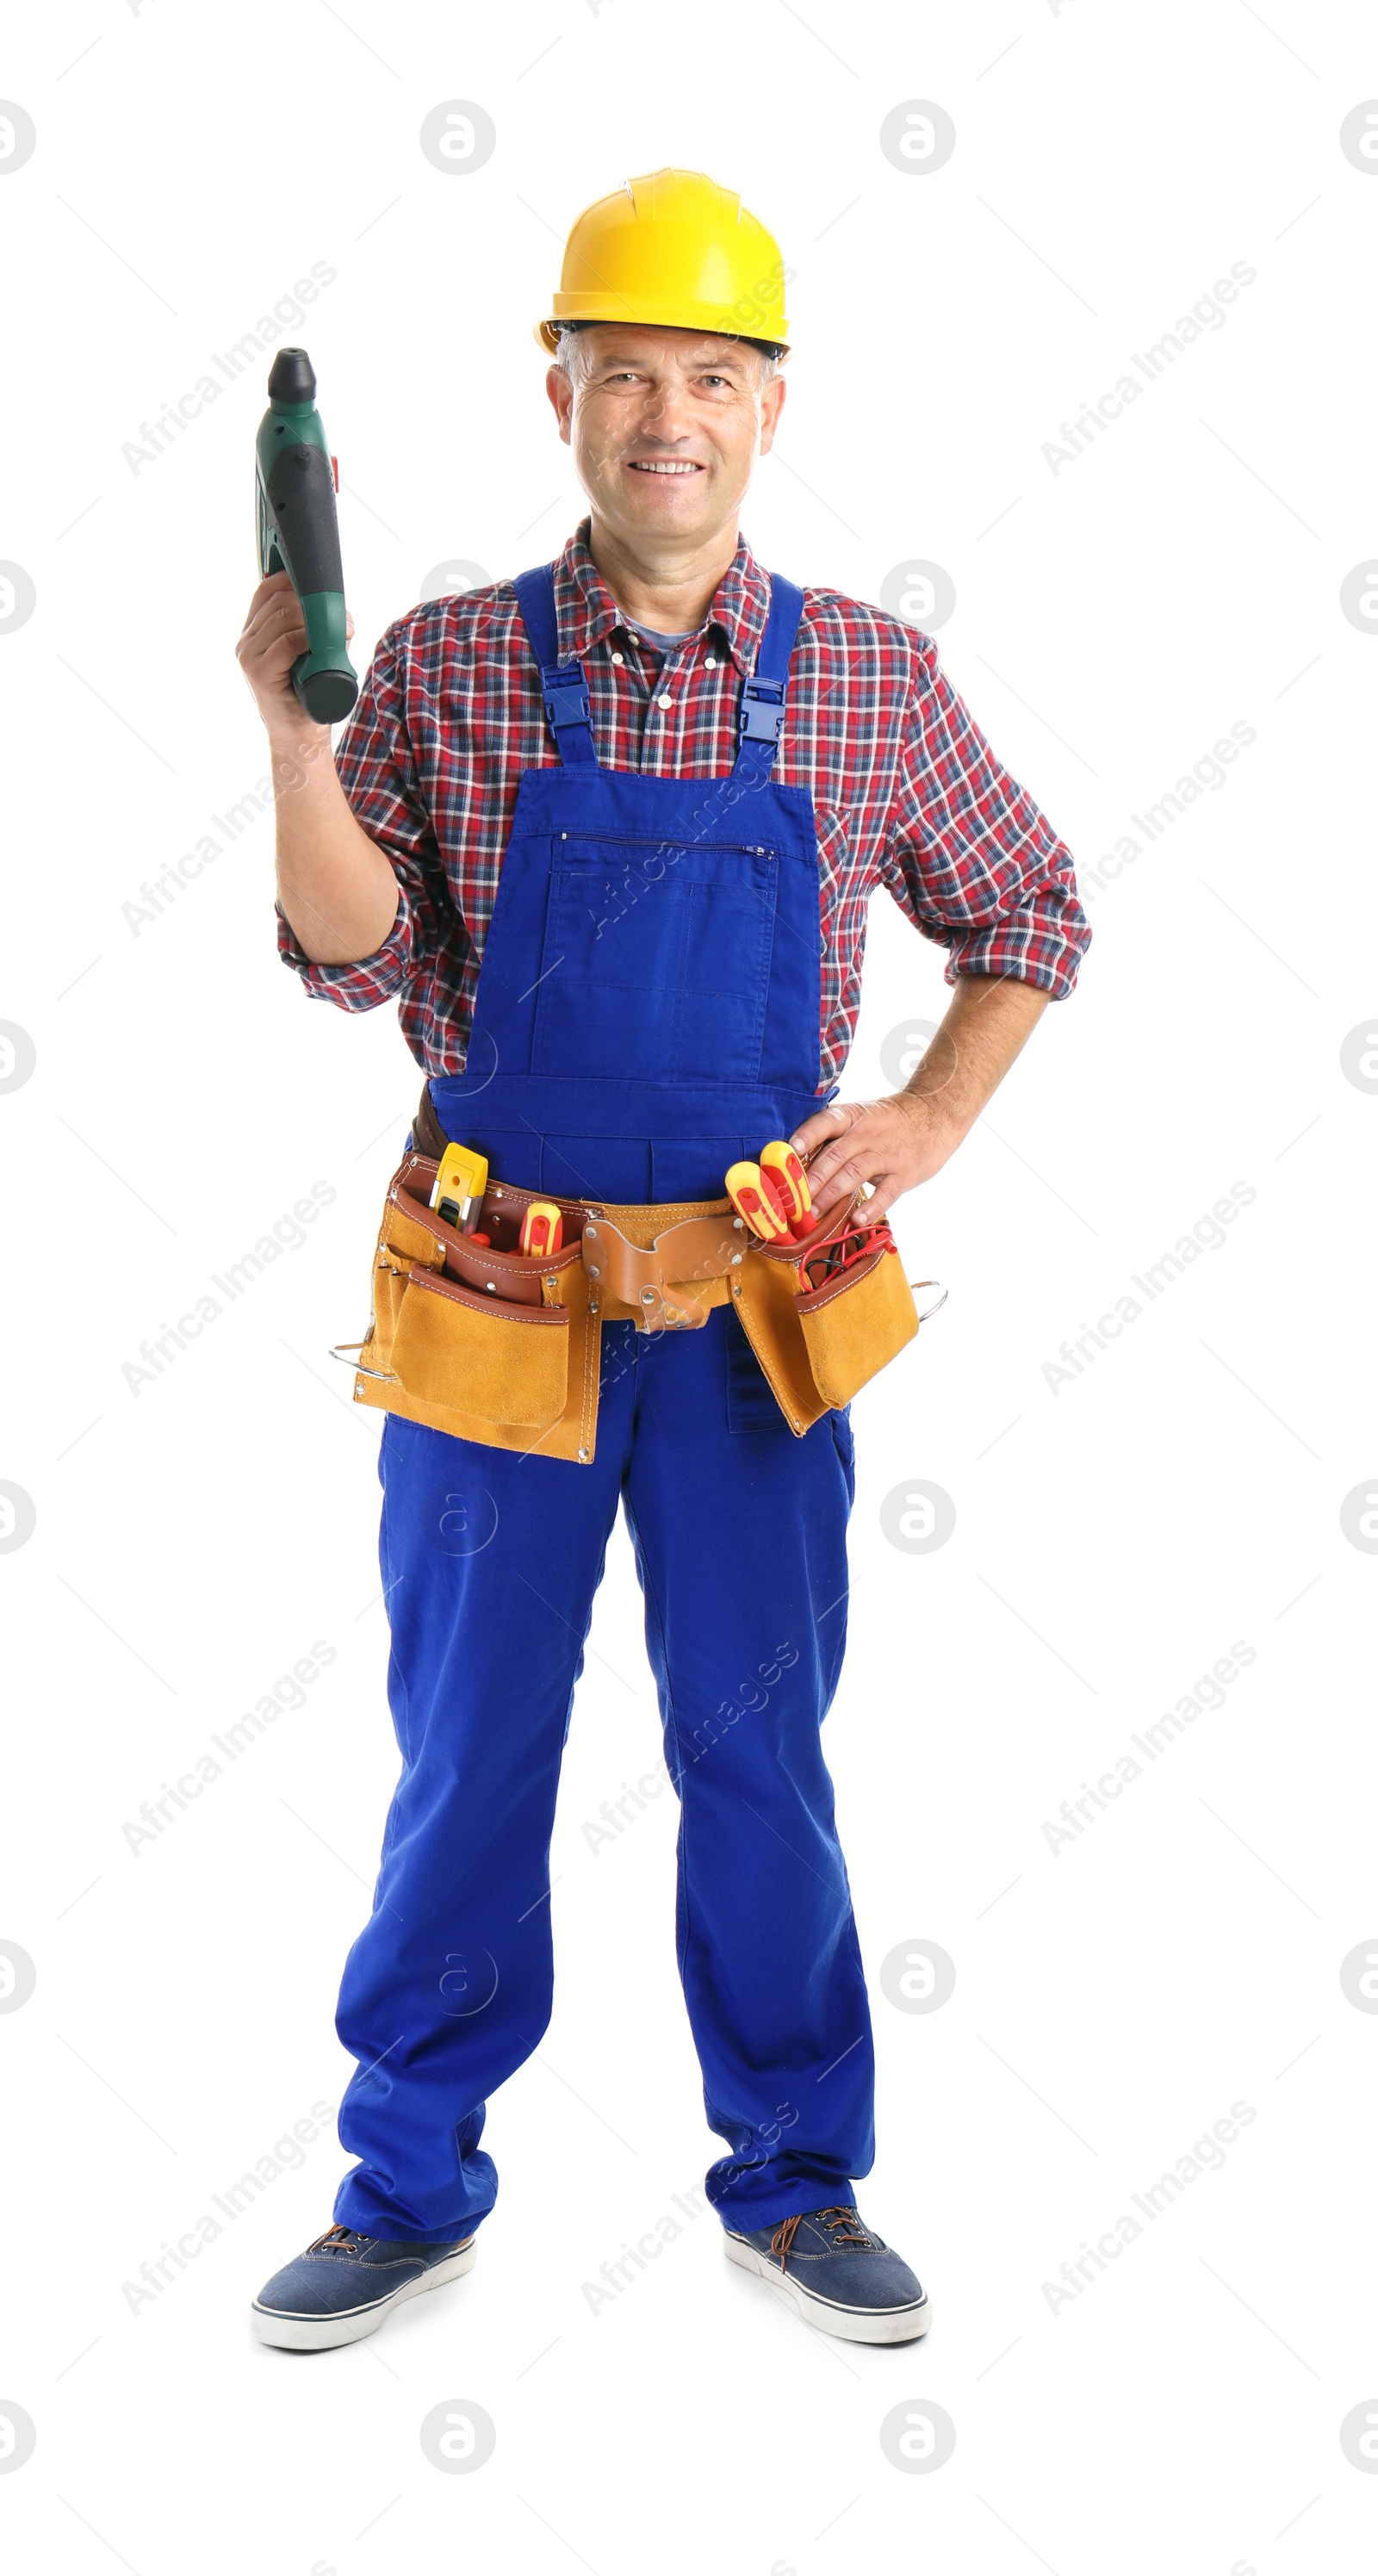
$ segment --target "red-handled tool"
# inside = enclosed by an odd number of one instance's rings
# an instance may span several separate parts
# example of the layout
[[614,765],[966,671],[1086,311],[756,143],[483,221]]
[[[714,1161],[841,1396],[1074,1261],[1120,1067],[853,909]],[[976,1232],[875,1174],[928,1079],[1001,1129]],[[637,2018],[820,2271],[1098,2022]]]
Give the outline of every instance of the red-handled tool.
[[782,1174],[777,1169],[765,1167],[764,1163],[761,1167],[761,1185],[770,1202],[783,1219],[791,1239],[802,1240],[817,1230],[818,1221],[811,1213],[799,1219],[793,1213],[792,1194]]
[[776,1140],[765,1145],[760,1158],[761,1179],[775,1204],[785,1216],[796,1237],[813,1231],[817,1223],[808,1182],[802,1162],[793,1147],[783,1140]]
[[883,1217],[872,1226],[850,1229],[834,1241],[820,1247],[817,1255],[806,1259],[804,1265],[811,1286],[817,1288],[840,1279],[846,1271],[871,1257],[877,1251],[897,1250],[888,1222]]
[[519,1252],[537,1259],[548,1259],[560,1251],[562,1240],[562,1218],[560,1210],[552,1203],[533,1200],[528,1205],[522,1220],[519,1239]]
[[769,1242],[787,1241],[792,1233],[789,1221],[765,1186],[765,1177],[759,1164],[744,1160],[731,1165],[725,1176],[724,1189],[739,1216],[759,1239]]

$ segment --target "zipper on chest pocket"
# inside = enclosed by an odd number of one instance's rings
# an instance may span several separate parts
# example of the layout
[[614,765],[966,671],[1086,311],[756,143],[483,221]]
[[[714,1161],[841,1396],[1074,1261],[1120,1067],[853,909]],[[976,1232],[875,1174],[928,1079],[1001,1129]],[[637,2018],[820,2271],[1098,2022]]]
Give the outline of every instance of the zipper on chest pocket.
[[679,861],[701,852],[736,859],[776,860],[777,854],[769,845],[728,844],[615,833],[584,835],[561,832],[556,848],[556,865],[598,871],[602,878],[600,933],[625,916],[640,897],[670,880]]
[[562,848],[572,843],[575,852],[586,849],[595,852],[610,846],[647,849],[666,849],[686,854],[702,849],[725,854],[775,858],[778,853],[769,845],[728,844],[706,838],[701,841],[667,836],[657,839],[647,835],[634,835],[611,832],[592,834],[572,834],[563,830],[557,837]]

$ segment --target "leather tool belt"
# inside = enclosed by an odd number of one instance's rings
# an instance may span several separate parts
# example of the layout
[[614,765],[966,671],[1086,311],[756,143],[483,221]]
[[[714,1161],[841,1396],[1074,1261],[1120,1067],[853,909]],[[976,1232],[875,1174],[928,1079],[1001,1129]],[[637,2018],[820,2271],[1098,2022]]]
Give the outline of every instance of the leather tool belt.
[[[827,1411],[843,1405],[917,1333],[920,1319],[887,1225],[866,1225],[856,1199],[801,1241],[768,1246],[750,1233],[727,1200],[630,1206],[570,1199],[490,1179],[478,1223],[487,1247],[446,1223],[429,1204],[439,1156],[409,1149],[389,1186],[374,1257],[370,1330],[362,1343],[337,1348],[355,1369],[354,1399],[472,1441],[588,1464],[595,1453],[602,1322],[629,1319],[646,1335],[700,1329],[716,1306],[732,1302],[790,1429],[799,1437]],[[566,1239],[553,1257],[525,1256],[517,1247],[524,1210],[536,1197],[560,1207]]]

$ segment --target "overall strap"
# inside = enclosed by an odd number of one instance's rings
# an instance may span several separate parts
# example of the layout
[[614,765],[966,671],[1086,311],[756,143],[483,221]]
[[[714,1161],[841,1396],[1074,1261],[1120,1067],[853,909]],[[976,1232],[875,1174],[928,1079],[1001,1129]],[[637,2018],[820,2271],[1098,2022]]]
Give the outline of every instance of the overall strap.
[[783,729],[788,668],[803,607],[803,590],[781,577],[772,573],[770,610],[758,649],[755,672],[742,683],[735,773],[744,773],[764,783],[774,763]]
[[577,659],[561,665],[559,658],[553,565],[546,564],[516,576],[514,586],[527,639],[539,669],[545,712],[562,762],[566,765],[598,765],[591,730],[589,695],[582,668]]

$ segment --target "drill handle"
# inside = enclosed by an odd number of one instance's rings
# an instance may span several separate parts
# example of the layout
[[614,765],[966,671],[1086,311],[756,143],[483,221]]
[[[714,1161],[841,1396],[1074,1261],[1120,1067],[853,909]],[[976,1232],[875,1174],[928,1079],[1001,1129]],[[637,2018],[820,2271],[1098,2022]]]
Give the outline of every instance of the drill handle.
[[264,576],[282,568],[290,576],[307,630],[307,650],[292,666],[291,679],[299,702],[314,723],[337,723],[350,713],[358,698],[358,681],[347,650],[346,612],[332,464],[324,447],[303,440],[280,447],[271,459],[266,485],[261,470],[257,478],[259,557]]

